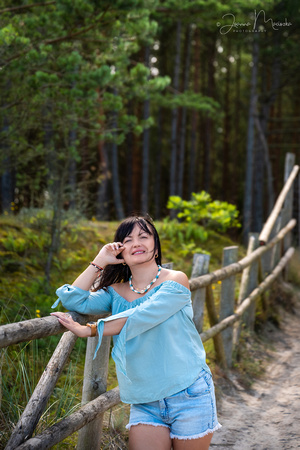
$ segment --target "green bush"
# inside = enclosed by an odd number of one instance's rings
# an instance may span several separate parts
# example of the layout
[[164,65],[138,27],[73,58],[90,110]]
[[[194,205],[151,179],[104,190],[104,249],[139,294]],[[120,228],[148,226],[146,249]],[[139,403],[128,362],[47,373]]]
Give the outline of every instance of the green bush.
[[238,220],[239,213],[234,205],[226,202],[222,202],[218,200],[212,201],[211,197],[207,192],[203,191],[199,193],[192,193],[192,197],[191,200],[187,201],[178,196],[170,196],[167,205],[168,209],[176,210],[178,219],[179,219],[187,224],[197,224],[206,229],[209,229],[220,232],[226,232],[229,228],[242,226]]

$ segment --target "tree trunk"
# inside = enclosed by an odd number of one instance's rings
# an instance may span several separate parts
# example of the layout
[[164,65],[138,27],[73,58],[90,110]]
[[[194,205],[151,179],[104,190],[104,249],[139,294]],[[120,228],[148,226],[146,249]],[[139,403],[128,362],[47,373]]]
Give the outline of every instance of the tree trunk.
[[[131,215],[134,211],[133,200],[133,153],[134,137],[133,132],[130,131],[126,136],[126,193],[126,197],[127,203],[125,207],[126,209],[127,215]],[[133,106],[132,101],[129,101],[128,106],[128,115],[134,115]]]
[[[234,150],[232,153],[232,164],[235,169],[239,166],[240,139],[240,121],[241,101],[240,97],[241,79],[241,46],[239,42],[237,45],[237,57],[235,77],[235,95],[234,118],[234,127],[233,146]],[[238,176],[241,171],[237,171],[235,176],[230,180],[230,200],[233,204],[237,204],[238,200],[238,188],[242,182],[242,178]]]
[[66,163],[58,161],[58,157],[55,148],[53,128],[51,120],[52,107],[47,105],[45,109],[44,139],[46,151],[46,162],[48,171],[47,182],[49,208],[52,210],[52,218],[50,224],[50,231],[48,251],[45,267],[45,275],[47,283],[50,284],[50,276],[53,257],[58,250],[60,245],[61,216],[63,205],[63,189],[65,185],[65,177],[68,176],[68,169]]
[[[213,123],[212,119],[208,117],[205,122],[204,143],[203,177],[204,190],[210,193],[211,185],[211,166],[212,152],[213,142],[212,135]],[[214,74],[215,70],[214,66],[215,56],[215,50],[216,46],[215,39],[214,35],[209,38],[209,46],[207,50],[208,77],[206,90],[208,96],[214,98],[215,88]]]
[[[80,140],[80,160],[78,173],[79,173],[78,180],[80,184],[80,191],[84,205],[84,212],[88,212],[87,211],[90,205],[93,209],[95,206],[93,201],[92,203],[89,189],[88,178],[89,174],[88,167],[89,153],[88,148],[89,150],[89,138],[86,134],[85,137]],[[97,217],[97,206],[96,204],[95,212]]]
[[[264,164],[263,149],[261,148],[261,144],[256,133],[255,137],[254,146],[253,172],[255,176],[253,180],[253,188],[252,211],[252,222],[251,231],[256,232],[260,232],[262,228],[263,224],[263,209],[264,187]],[[256,118],[254,118],[254,123],[255,125]]]
[[51,119],[52,115],[52,106],[46,105],[44,112],[44,116],[45,120],[44,125],[44,144],[46,151],[46,156],[47,178],[47,188],[49,195],[49,199],[54,198],[57,187],[58,180],[57,173],[58,166],[57,157],[55,150],[54,137],[53,127]]
[[[76,207],[76,191],[77,187],[76,172],[76,162],[74,158],[70,156],[69,169],[69,181],[68,185],[69,193],[69,208],[71,209],[75,209]],[[75,147],[76,135],[76,131],[77,130],[73,129],[70,132],[70,136],[69,138],[71,147]]]
[[100,181],[98,185],[97,193],[96,212],[96,216],[97,220],[108,220],[109,217],[108,212],[108,194],[109,172],[109,163],[107,151],[108,144],[103,142],[103,140],[99,139],[98,146]]
[[162,144],[163,128],[162,124],[163,118],[162,109],[163,108],[159,107],[158,114],[157,138],[157,150],[156,154],[155,175],[154,192],[154,196],[155,206],[154,204],[155,212],[155,219],[158,220],[161,218],[161,176],[162,154]]
[[[169,195],[176,195],[176,180],[177,158],[177,132],[178,112],[178,108],[176,107],[172,109],[171,135],[171,152],[170,175],[170,180]],[[181,22],[179,19],[177,23],[176,38],[176,48],[174,68],[173,88],[176,96],[179,88],[179,78],[181,55]],[[175,217],[175,213],[172,209],[170,212],[171,217]]]
[[191,194],[195,191],[195,171],[197,144],[197,130],[198,116],[197,111],[193,110],[192,112],[191,127],[191,139],[190,146],[189,165],[189,169],[188,174],[189,172],[188,181],[188,196],[189,200],[191,198]]
[[[148,184],[149,186],[149,140],[150,132],[149,128],[145,128],[143,135],[143,155],[142,160],[143,158],[142,165],[142,188],[141,205],[143,214],[148,213],[149,205]],[[144,112],[143,117],[145,121],[149,119],[150,115],[150,101],[148,97],[144,102]],[[149,69],[150,49],[149,44],[145,49],[145,64]]]
[[14,199],[14,187],[15,183],[14,178],[14,173],[12,169],[11,159],[8,153],[9,153],[7,148],[4,148],[5,152],[8,156],[4,157],[3,165],[2,174],[0,178],[1,182],[0,186],[1,206],[1,212],[11,212],[11,205]]
[[[265,68],[263,75],[263,92],[266,94],[262,96],[262,103],[260,116],[256,110],[255,123],[258,139],[257,153],[260,153],[260,164],[255,167],[256,179],[255,183],[256,193],[254,197],[254,207],[253,209],[254,223],[253,231],[260,231],[265,220],[272,210],[275,201],[274,194],[272,169],[267,140],[267,134],[271,108],[277,97],[280,87],[281,62],[278,56],[280,44],[280,37],[278,34],[274,34],[273,41],[273,46],[275,54],[271,68],[270,75],[271,81],[271,85],[268,90],[267,82],[265,78],[265,74],[268,74],[268,68]],[[265,178],[264,168],[266,168],[268,193],[267,210],[266,217],[263,213],[264,209],[263,195],[264,181]]]
[[230,184],[229,180],[233,178],[229,172],[229,163],[231,158],[230,151],[230,133],[231,129],[230,106],[230,86],[231,64],[229,58],[231,54],[231,42],[229,38],[228,43],[227,54],[226,69],[227,69],[225,81],[224,109],[223,136],[223,156],[222,179],[222,197],[224,201],[229,201],[229,188]]
[[251,230],[252,220],[252,201],[253,179],[253,170],[254,148],[254,116],[256,112],[257,93],[256,95],[258,66],[259,48],[258,35],[254,35],[253,41],[252,60],[251,80],[250,89],[250,97],[248,117],[247,143],[245,185],[244,190],[243,221],[243,238],[244,244],[247,244],[248,235]]
[[[185,144],[186,132],[187,112],[187,108],[183,106],[182,110],[181,123],[180,139],[179,156],[178,179],[178,183],[177,194],[181,197],[183,197],[183,180],[184,176],[185,154]],[[185,52],[186,56],[184,72],[183,92],[185,92],[188,88],[190,68],[191,52],[191,43],[193,31],[192,29],[192,25],[190,24],[187,29],[186,36],[186,45]]]
[[[198,118],[198,114],[197,110],[192,110],[191,131],[190,155],[189,160],[188,193],[188,198],[190,198],[192,193],[196,190],[195,187],[195,171],[196,165],[197,143],[197,132]],[[198,27],[195,32],[194,41],[195,39],[194,58],[194,92],[197,93],[199,92],[200,66],[200,39]]]
[[[111,156],[112,178],[113,193],[116,216],[118,220],[122,220],[124,217],[124,212],[121,198],[120,183],[119,173],[118,160],[118,147],[116,142],[111,143]],[[114,137],[116,138],[117,120],[117,113],[113,111],[112,120],[112,125]],[[118,94],[114,88],[114,95]]]
[[[10,212],[11,210],[12,203],[14,199],[14,194],[15,180],[14,173],[12,167],[13,167],[8,146],[4,138],[0,148],[6,156],[3,158],[2,167],[0,170],[0,212]],[[7,117],[3,117],[3,125],[2,132],[6,134],[9,130],[9,127]]]
[[50,283],[50,275],[53,258],[54,254],[59,250],[60,243],[61,220],[63,197],[62,193],[63,185],[63,180],[60,180],[57,185],[57,189],[55,195],[52,199],[53,203],[52,210],[52,218],[50,228],[50,243],[48,251],[45,272],[46,279],[48,284]]

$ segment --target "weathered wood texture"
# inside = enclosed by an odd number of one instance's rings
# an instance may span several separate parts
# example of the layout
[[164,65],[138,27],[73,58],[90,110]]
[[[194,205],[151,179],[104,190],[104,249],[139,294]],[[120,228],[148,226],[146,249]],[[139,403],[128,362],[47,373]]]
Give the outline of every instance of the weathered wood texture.
[[[249,275],[248,284],[246,287],[247,296],[257,287],[258,283],[258,259],[251,264],[249,268]],[[256,302],[252,302],[251,304],[245,313],[243,319],[246,325],[250,330],[254,330],[255,317],[256,309]],[[258,241],[258,233],[251,233],[251,241],[252,243],[251,252],[255,251],[259,244]]]
[[120,403],[119,387],[117,387],[98,397],[67,417],[63,419],[40,434],[30,439],[18,447],[18,450],[45,450],[51,448],[78,430],[91,421],[95,419],[98,415],[102,414],[107,410]]
[[[235,275],[234,275],[222,281],[221,288],[219,321],[221,321],[225,318],[233,314],[235,305],[235,283],[236,279]],[[232,367],[232,345],[233,331],[231,327],[228,328],[222,332],[222,336],[224,349],[225,358],[227,367]],[[223,253],[223,267],[227,266],[238,261],[238,246],[232,246],[224,248]]]
[[260,257],[264,253],[274,246],[278,242],[296,225],[296,220],[292,219],[268,244],[257,249],[250,255],[243,258],[238,262],[232,264],[228,266],[197,278],[190,280],[190,286],[191,292],[202,287],[205,287],[220,280],[223,280],[242,271]]
[[[293,212],[294,187],[294,182],[290,188],[285,200],[282,212],[282,225],[285,225],[292,218]],[[285,164],[284,181],[287,181],[293,169],[295,162],[295,154],[287,153],[286,155]],[[292,231],[284,237],[283,242],[283,253],[291,246],[292,242]],[[283,272],[283,277],[287,282],[288,276],[288,267],[286,267]]]
[[[199,333],[202,331],[203,325],[203,321],[205,300],[206,292],[205,288],[201,288],[196,291],[192,293],[192,298],[193,312],[194,316],[193,318],[196,328]],[[210,256],[206,254],[196,254],[196,252],[193,256],[193,260],[192,273],[191,275],[192,279],[208,273],[209,267]]]
[[294,253],[294,248],[290,248],[286,253],[272,272],[242,303],[237,309],[234,314],[224,319],[216,325],[206,331],[201,333],[201,338],[203,342],[205,342],[237,321],[240,320],[243,314],[252,302],[266,290],[274,281],[280,274],[293,255]]
[[[240,305],[245,298],[247,297],[248,293],[249,282],[250,274],[250,270],[251,266],[247,266],[244,270],[242,274],[238,300],[237,304]],[[255,237],[250,234],[249,239],[247,251],[247,256],[252,254],[251,253],[255,250]]]
[[[103,337],[102,342],[95,359],[93,359],[98,341],[98,336],[88,338],[84,372],[84,378],[82,394],[82,403],[83,407],[87,403],[105,392],[107,388],[107,379],[111,337],[107,336]],[[101,446],[103,415],[103,413],[79,430],[77,448],[79,450],[100,450]]]
[[[0,348],[8,347],[8,346],[31,340],[42,338],[58,334],[67,330],[59,323],[56,317],[49,316],[47,317],[32,319],[20,322],[8,324],[0,326]],[[107,314],[103,315],[82,315],[74,312],[70,312],[74,320],[81,324],[85,324],[89,321],[92,321],[98,318],[107,316]]]
[[[212,287],[211,285],[206,288],[206,304],[210,325],[211,327],[215,325],[219,322],[217,313],[215,307]],[[222,336],[219,332],[217,335],[213,336],[214,346],[217,360],[221,367],[226,368],[227,366],[224,349]]]
[[27,439],[31,437],[42,414],[45,409],[48,400],[52,392],[67,360],[75,344],[77,337],[72,332],[68,331],[62,337],[41,377],[24,411],[11,436],[5,449],[6,450],[12,450],[16,448]]
[[[268,273],[270,273],[277,264],[279,262],[281,255],[282,242],[278,242],[268,253],[270,254],[270,260],[269,267],[265,267],[265,269],[264,274],[268,268]],[[272,238],[276,235],[277,235],[282,226],[282,222],[281,213],[277,219],[276,219],[274,227],[271,233],[271,238]]]
[[298,176],[298,184],[297,182],[296,188],[298,192],[298,198],[297,207],[298,213],[297,215],[298,225],[297,235],[298,239],[297,238],[298,249],[300,246],[300,176]]
[[269,240],[269,236],[277,218],[281,211],[285,200],[287,196],[293,185],[293,183],[297,175],[300,167],[296,164],[291,172],[281,192],[278,197],[274,207],[271,213],[264,226],[262,231],[259,236],[259,242],[263,245]]
[[[246,267],[242,274],[241,282],[239,291],[239,295],[237,305],[239,306],[243,301],[251,292],[257,285],[253,286],[250,285],[250,277],[252,265]],[[257,236],[250,234],[249,235],[249,239],[247,251],[247,256],[251,254],[255,249],[257,245]],[[232,344],[235,349],[238,343],[240,338],[241,328],[241,324],[239,321],[234,328],[233,335],[233,340]],[[244,319],[245,321],[245,316]]]
[[162,264],[162,267],[166,269],[171,269],[172,271],[173,267],[173,263],[171,262],[167,263]]

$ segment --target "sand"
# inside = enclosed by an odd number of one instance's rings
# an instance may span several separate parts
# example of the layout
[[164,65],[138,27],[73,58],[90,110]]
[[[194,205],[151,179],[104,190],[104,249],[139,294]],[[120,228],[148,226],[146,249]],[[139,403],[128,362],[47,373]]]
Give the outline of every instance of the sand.
[[294,313],[284,313],[284,317],[279,328],[270,326],[269,333],[272,349],[265,349],[268,356],[268,361],[266,365],[266,371],[262,378],[255,381],[249,390],[245,389],[235,380],[233,371],[229,372],[229,377],[232,381],[227,383],[227,389],[219,385],[220,397],[218,404],[218,415],[219,421],[223,428],[214,433],[210,448],[241,450],[267,450],[300,449],[300,304],[294,308]]

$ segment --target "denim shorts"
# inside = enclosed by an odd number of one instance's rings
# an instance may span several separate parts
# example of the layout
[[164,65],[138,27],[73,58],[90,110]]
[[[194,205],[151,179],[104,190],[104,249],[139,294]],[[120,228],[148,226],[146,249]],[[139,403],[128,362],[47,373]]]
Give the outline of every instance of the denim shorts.
[[158,401],[148,403],[131,405],[129,424],[125,427],[128,429],[135,425],[142,424],[157,426],[163,426],[169,428],[171,439],[193,439],[200,438],[220,428],[217,417],[214,387],[211,374],[203,369],[194,383],[187,388],[177,393]]

